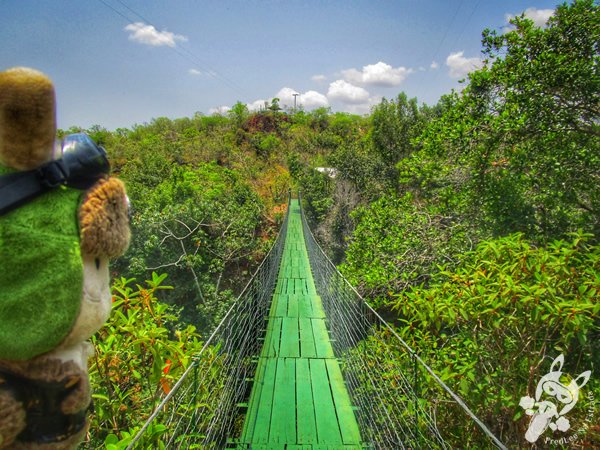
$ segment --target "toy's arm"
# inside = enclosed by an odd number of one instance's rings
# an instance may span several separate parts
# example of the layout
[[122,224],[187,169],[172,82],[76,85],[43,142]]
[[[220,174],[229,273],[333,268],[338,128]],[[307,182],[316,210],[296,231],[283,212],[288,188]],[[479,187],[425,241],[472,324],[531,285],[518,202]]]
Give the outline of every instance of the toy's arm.
[[107,257],[112,258],[122,255],[128,247],[130,236],[128,213],[128,201],[123,183],[115,178],[107,178],[100,181],[88,191],[79,211],[80,222],[81,246],[82,254],[94,257]]

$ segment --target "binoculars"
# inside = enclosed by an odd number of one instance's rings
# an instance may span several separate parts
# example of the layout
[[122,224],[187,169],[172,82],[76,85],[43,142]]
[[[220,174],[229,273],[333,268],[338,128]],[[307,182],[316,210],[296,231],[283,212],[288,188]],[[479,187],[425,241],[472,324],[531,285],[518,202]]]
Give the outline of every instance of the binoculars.
[[83,190],[89,189],[93,185],[110,171],[110,167],[105,150],[94,143],[92,139],[84,133],[77,133],[66,136],[63,141],[61,150],[62,154],[61,158],[51,161],[36,169],[29,171],[12,173],[0,176],[0,216],[5,214],[32,200],[42,194],[62,185]]

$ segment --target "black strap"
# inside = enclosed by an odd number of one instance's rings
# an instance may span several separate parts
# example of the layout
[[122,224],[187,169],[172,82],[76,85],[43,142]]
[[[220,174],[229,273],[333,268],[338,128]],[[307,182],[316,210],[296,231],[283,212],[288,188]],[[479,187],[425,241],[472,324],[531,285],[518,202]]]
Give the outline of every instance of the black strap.
[[1,176],[0,179],[0,216],[6,214],[11,211],[56,187],[65,183],[68,177],[68,171],[61,160],[50,162],[38,169],[24,172],[18,172]]

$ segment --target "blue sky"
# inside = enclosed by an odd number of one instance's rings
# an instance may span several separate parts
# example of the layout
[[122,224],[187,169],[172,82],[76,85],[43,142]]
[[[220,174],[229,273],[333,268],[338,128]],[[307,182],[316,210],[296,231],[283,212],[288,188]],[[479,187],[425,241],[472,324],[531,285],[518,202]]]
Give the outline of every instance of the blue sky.
[[140,124],[161,116],[175,118],[224,110],[239,100],[254,108],[277,95],[285,105],[293,105],[292,93],[299,93],[298,100],[306,109],[329,105],[333,110],[364,114],[383,97],[391,98],[403,91],[422,102],[433,104],[445,93],[459,86],[458,79],[477,66],[481,53],[481,33],[484,28],[501,29],[507,25],[507,16],[525,12],[541,24],[556,5],[557,0],[442,0],[340,1],[248,0],[244,1],[182,0],[0,0],[0,70],[15,66],[29,66],[45,72],[56,83],[59,127],[100,125],[112,129]]

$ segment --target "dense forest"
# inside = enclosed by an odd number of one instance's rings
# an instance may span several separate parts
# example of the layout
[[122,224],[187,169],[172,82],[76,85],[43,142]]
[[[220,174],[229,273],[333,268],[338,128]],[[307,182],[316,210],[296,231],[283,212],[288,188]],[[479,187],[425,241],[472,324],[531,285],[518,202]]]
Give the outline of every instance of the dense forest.
[[[483,31],[484,67],[470,73],[461,88],[441,98],[436,105],[424,105],[402,93],[375,106],[367,117],[321,109],[310,111],[299,109],[281,110],[276,99],[264,111],[252,112],[240,101],[227,114],[175,119],[159,118],[142,125],[110,131],[98,126],[85,130],[109,152],[114,172],[126,182],[132,206],[132,244],[127,254],[114,263],[114,308],[109,324],[93,339],[98,353],[91,367],[95,402],[90,447],[104,443],[112,449],[147,417],[155,400],[168,391],[225,313],[271,246],[285,212],[288,189],[301,190],[305,209],[321,244],[344,275],[404,338],[504,441],[518,447],[529,419],[519,406],[519,398],[532,390],[555,356],[564,353],[567,373],[593,372],[587,388],[600,400],[600,337],[600,125],[600,8],[591,0],[559,6],[544,29],[523,17],[514,18],[512,32]],[[600,446],[599,408],[582,444]],[[580,398],[581,407],[571,413],[571,420],[585,414],[590,398]]]

